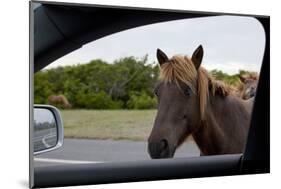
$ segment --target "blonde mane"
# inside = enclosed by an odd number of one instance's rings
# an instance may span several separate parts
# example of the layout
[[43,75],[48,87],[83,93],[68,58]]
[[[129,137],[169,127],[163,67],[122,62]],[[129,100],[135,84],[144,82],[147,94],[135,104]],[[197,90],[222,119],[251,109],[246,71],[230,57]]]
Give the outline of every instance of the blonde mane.
[[210,93],[212,95],[219,95],[223,97],[227,96],[231,92],[231,88],[222,82],[214,79],[207,71],[207,70],[201,67],[197,71],[192,61],[189,57],[185,56],[176,55],[171,58],[168,62],[161,65],[160,72],[160,80],[161,80],[167,83],[176,83],[179,88],[179,81],[189,86],[194,94],[198,94],[197,95],[199,99],[200,111],[201,120],[203,120],[208,102]]

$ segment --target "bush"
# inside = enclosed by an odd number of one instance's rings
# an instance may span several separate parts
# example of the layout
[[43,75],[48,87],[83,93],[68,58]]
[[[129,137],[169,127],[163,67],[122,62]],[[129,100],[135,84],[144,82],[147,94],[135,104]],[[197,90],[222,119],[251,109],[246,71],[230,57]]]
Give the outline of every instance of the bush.
[[230,75],[221,71],[222,70],[217,70],[215,69],[210,72],[215,78],[215,79],[225,82],[225,83],[230,85],[234,87],[238,86],[240,83],[239,77],[238,77],[239,75],[238,74]]
[[[78,108],[99,109],[114,109],[121,108],[119,109],[127,108],[127,102],[130,98],[129,94],[133,91],[145,91],[146,94],[152,96],[153,87],[158,77],[158,66],[156,65],[147,64],[147,57],[140,59],[133,57],[127,57],[114,61],[114,64],[113,64],[100,60],[93,60],[86,64],[80,64],[71,66],[59,67],[41,71],[36,73],[34,79],[34,99],[35,103],[41,103],[43,104],[48,103],[48,96],[56,94],[64,94],[67,98],[74,109]],[[144,104],[148,102],[138,102]],[[143,105],[139,105],[138,106],[143,107]],[[150,99],[145,99],[149,101]]]
[[109,95],[108,95],[103,91],[96,93],[84,93],[81,91],[80,90],[76,96],[76,105],[79,107],[89,109],[119,109],[122,107],[123,103],[120,101],[113,101]]
[[127,103],[127,107],[131,109],[149,109],[156,108],[157,104],[157,101],[155,97],[151,97],[144,92],[143,91],[139,94],[138,94],[134,92],[130,94],[130,98]]
[[48,81],[48,73],[44,72],[40,72],[36,74],[35,73],[34,80],[34,103],[37,104],[44,104],[48,103],[48,96],[52,94],[53,92],[52,84]]
[[[93,60],[86,64],[75,65],[71,66],[59,67],[38,72],[34,76],[34,103],[43,104],[48,103],[48,96],[56,94],[64,94],[74,109],[79,109],[83,108],[92,109],[150,109],[156,107],[157,101],[153,93],[153,89],[157,81],[159,74],[159,69],[158,65],[152,64],[148,64],[146,55],[143,59],[138,59],[134,57],[127,57],[114,61],[114,64],[109,63],[101,60]],[[235,87],[240,85],[239,75],[243,75],[249,72],[241,69],[238,74],[230,75],[219,70],[212,70],[211,73],[215,78]]]

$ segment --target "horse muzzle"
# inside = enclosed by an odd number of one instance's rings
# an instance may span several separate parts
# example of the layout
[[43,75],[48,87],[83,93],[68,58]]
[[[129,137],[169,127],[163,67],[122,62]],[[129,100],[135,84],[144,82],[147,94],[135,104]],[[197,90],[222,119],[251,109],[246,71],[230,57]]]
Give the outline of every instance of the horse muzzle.
[[165,139],[163,139],[158,142],[148,142],[148,150],[149,154],[152,159],[168,158],[172,158],[174,155],[175,149],[171,148],[167,140]]

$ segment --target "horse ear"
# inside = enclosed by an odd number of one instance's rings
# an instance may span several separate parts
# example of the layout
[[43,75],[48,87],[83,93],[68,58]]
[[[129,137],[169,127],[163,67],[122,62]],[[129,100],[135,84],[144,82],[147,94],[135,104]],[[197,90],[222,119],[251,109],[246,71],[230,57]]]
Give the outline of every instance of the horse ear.
[[246,79],[246,77],[242,75],[239,75],[239,78],[242,83],[245,83]]
[[162,50],[158,49],[157,48],[157,53],[156,53],[157,55],[157,59],[160,65],[160,66],[169,60],[168,57]]
[[252,72],[250,75],[250,78],[254,80],[258,80],[258,76],[256,72]]
[[200,67],[203,57],[204,52],[203,49],[202,45],[199,45],[199,46],[194,52],[192,56],[192,61],[196,69],[198,69]]

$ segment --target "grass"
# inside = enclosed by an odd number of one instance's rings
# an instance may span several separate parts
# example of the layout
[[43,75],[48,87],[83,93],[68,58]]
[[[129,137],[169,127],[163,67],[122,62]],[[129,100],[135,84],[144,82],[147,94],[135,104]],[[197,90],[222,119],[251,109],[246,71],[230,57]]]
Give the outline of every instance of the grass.
[[146,140],[150,134],[153,124],[154,119],[156,115],[156,110],[61,110],[64,126],[64,136],[67,138],[76,138],[99,139],[106,139],[119,140],[123,139],[132,140]]

